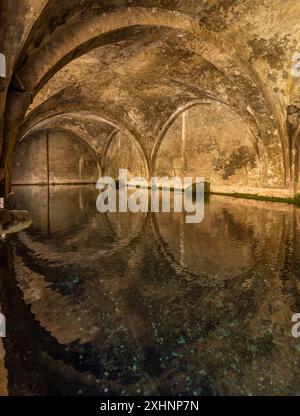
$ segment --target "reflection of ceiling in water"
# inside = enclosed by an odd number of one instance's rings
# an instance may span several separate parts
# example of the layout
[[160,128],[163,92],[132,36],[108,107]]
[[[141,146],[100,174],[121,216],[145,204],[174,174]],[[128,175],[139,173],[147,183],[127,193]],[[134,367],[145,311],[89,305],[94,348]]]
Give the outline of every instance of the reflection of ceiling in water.
[[[69,223],[67,230],[51,234],[50,240],[66,238],[66,261],[63,261],[63,245],[60,259],[42,234],[31,228],[15,239],[16,247],[8,246],[2,257],[13,256],[14,272],[19,286],[12,286],[19,303],[12,320],[17,318],[17,313],[22,314],[25,326],[17,326],[14,333],[30,344],[35,342],[34,353],[38,368],[43,363],[54,376],[53,384],[57,385],[56,373],[73,380],[68,388],[77,393],[76,381],[81,373],[84,380],[79,383],[85,391],[103,392],[136,391],[157,393],[162,390],[176,394],[200,388],[207,393],[283,392],[296,386],[296,357],[292,352],[292,358],[285,352],[293,350],[293,339],[285,337],[293,307],[291,301],[299,287],[296,275],[283,278],[281,271],[285,263],[285,242],[294,226],[293,208],[281,205],[270,210],[264,205],[248,201],[237,204],[226,198],[214,197],[206,208],[207,222],[192,231],[187,227],[184,232],[184,245],[180,240],[181,215],[160,214],[144,219],[142,227],[131,243],[107,256],[100,251],[96,259],[84,243],[79,251],[76,245],[73,254],[74,262],[70,263],[68,233],[74,241],[82,238],[75,221],[72,232]],[[203,262],[202,255],[223,259],[232,246],[233,255],[227,257],[232,269],[232,274],[216,272],[218,265]],[[266,369],[281,382],[273,384],[267,380],[261,388],[255,381],[265,373]],[[109,226],[104,230],[122,239],[125,233],[116,234],[116,224],[120,223],[109,217]],[[92,241],[98,237],[99,227],[85,227]],[[206,254],[192,250],[200,240],[206,243]],[[33,340],[21,332],[32,326],[36,328]],[[137,223],[129,220],[125,228],[129,238],[131,225],[135,231]],[[79,267],[76,257],[86,256],[89,260]],[[6,345],[6,357],[13,359],[13,350]],[[194,265],[189,256],[182,252],[193,252],[195,259]],[[14,375],[13,364],[9,360],[7,369]],[[239,244],[241,248],[237,257],[234,247]],[[106,228],[107,219],[99,225]],[[260,257],[260,253],[266,253],[267,258]],[[191,269],[197,265],[197,274]],[[233,362],[239,372],[232,367]],[[277,307],[272,306],[275,299]],[[59,386],[62,391],[67,387]]]

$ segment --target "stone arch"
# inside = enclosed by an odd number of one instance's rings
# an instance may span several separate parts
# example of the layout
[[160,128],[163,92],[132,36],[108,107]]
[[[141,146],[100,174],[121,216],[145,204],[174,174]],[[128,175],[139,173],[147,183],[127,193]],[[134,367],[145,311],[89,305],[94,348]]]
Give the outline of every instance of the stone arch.
[[[219,186],[218,191],[222,185],[220,181],[222,177],[224,186],[231,186],[230,182],[224,183],[244,168],[247,179],[246,186],[249,178],[250,187],[259,187],[263,182],[266,162],[263,144],[258,141],[249,125],[240,114],[227,103],[221,100],[202,99],[190,101],[176,110],[165,123],[158,136],[152,153],[151,164],[152,171],[155,176],[169,175],[169,168],[174,169],[174,174],[179,175],[186,173],[189,168],[193,170],[193,175],[199,174],[197,165],[203,167],[207,179],[211,177],[214,187]],[[213,129],[212,137],[206,129],[206,123],[202,124],[202,114],[207,123],[211,121],[206,117],[214,111],[218,114],[219,122],[215,121],[218,126],[218,132]],[[196,109],[196,112],[192,111],[189,125],[184,122],[185,117],[179,117],[191,109]],[[241,128],[232,132],[228,119],[234,120]],[[193,136],[184,133],[184,125],[193,127]],[[235,176],[235,186],[241,186],[241,178]],[[200,141],[194,139],[194,135],[201,137],[202,131],[207,131]],[[165,140],[169,140],[163,149],[163,156],[159,151]],[[192,153],[188,151],[187,145],[195,147]],[[216,109],[208,109],[212,104],[218,104]],[[185,137],[184,144],[177,145],[181,142],[180,136]],[[220,135],[224,123],[228,128]],[[182,127],[182,133],[177,133]],[[171,160],[175,163],[172,168]],[[200,105],[204,110],[199,110]],[[173,126],[176,121],[176,127]]]
[[[263,103],[266,109],[270,112],[274,107],[273,97],[265,91],[259,78],[255,71],[250,69],[238,56],[234,48],[226,43],[217,33],[210,31],[196,19],[181,12],[159,8],[139,7],[124,8],[101,14],[73,24],[71,30],[76,36],[70,37],[69,33],[64,33],[63,27],[50,38],[52,45],[46,43],[30,61],[19,70],[17,74],[25,90],[35,94],[55,72],[72,60],[80,45],[80,56],[93,48],[91,41],[104,35],[127,28],[138,26],[168,27],[189,33],[194,36],[194,41],[184,45],[208,61],[219,70],[234,83],[239,85],[246,97],[251,97],[252,102],[258,101]],[[275,126],[271,119],[263,115],[266,124]],[[268,128],[261,127],[263,136],[268,136]],[[259,122],[261,109],[260,107],[256,116]]]
[[[270,93],[264,90],[262,83],[255,71],[250,69],[238,56],[234,48],[226,43],[219,34],[209,30],[195,18],[180,11],[146,7],[125,7],[75,22],[66,34],[63,27],[55,32],[48,42],[17,72],[18,78],[22,81],[25,91],[33,92],[41,88],[50,77],[74,58],[80,45],[80,56],[93,48],[91,41],[109,33],[113,33],[119,30],[137,26],[148,27],[165,27],[186,32],[193,36],[194,40],[184,45],[201,56],[222,72],[233,82],[239,81],[239,86],[247,96],[252,97],[252,102],[256,99],[260,99],[267,109],[271,112],[274,103]],[[70,37],[70,32],[75,35]]]
[[169,10],[159,8],[141,7],[125,7],[120,9],[98,15],[76,22],[70,27],[68,31],[64,31],[64,27],[57,30],[50,38],[50,42],[45,44],[17,73],[26,91],[31,91],[42,86],[43,79],[48,78],[47,74],[51,72],[51,75],[72,60],[77,48],[81,46],[80,55],[87,52],[93,47],[88,43],[92,40],[108,33],[112,33],[118,30],[135,26],[146,26],[167,27],[188,32],[195,36],[199,44],[194,46],[203,57],[224,71],[230,70],[225,68],[225,62],[238,63],[234,48],[225,43],[221,37],[216,33],[210,31],[196,19],[179,11]]
[[[37,123],[33,125],[27,130],[24,133],[20,139],[20,141],[24,141],[23,140],[34,132],[41,130],[44,130],[51,129],[51,122],[59,121],[61,116],[66,114],[67,115],[69,113],[59,113],[61,114],[54,115],[37,122]],[[69,125],[70,132],[72,127],[70,126]],[[83,138],[84,141],[87,142],[86,139]],[[91,147],[92,147],[88,142],[87,144]],[[93,150],[95,151],[94,147]],[[74,130],[75,129],[71,130],[74,131]]]
[[[179,107],[169,118],[165,123],[162,128],[158,136],[152,151],[151,158],[151,169],[153,173],[155,173],[156,161],[158,152],[166,134],[170,127],[179,116],[187,110],[194,107],[201,105],[210,105],[216,102],[226,105],[229,108],[234,111],[228,103],[221,99],[217,97],[213,97],[211,98],[199,99],[193,100]],[[248,124],[253,136],[251,136],[252,143],[255,151],[258,157],[262,163],[266,163],[263,159],[265,155],[265,147],[263,143],[258,142],[260,135],[259,131],[254,121],[249,126],[249,121],[244,118],[240,113],[237,114]]]
[[[196,19],[179,11],[145,7],[128,7],[80,20],[67,27],[69,31],[65,31],[63,26],[57,29],[49,38],[49,42],[45,42],[33,57],[18,70],[16,75],[22,86],[22,92],[11,89],[7,102],[6,136],[5,136],[1,167],[6,172],[5,189],[9,189],[12,153],[15,141],[18,136],[20,127],[16,123],[16,117],[11,115],[14,112],[18,114],[17,119],[21,123],[32,97],[55,72],[72,60],[77,53],[83,54],[92,48],[92,41],[102,36],[128,27],[143,26],[169,27],[189,33],[195,38],[189,44],[190,48],[213,65],[223,73],[234,83],[238,85],[257,121],[262,135],[267,143],[274,142],[274,132],[278,129],[278,124],[271,115],[275,107],[274,98],[263,85],[257,73],[238,58],[235,49],[227,44],[217,33],[210,31]],[[269,159],[272,163],[275,155],[279,164],[278,173],[283,175],[283,182],[289,174],[289,154],[286,137],[279,122],[280,135],[275,146],[268,147]]]
[[116,128],[109,136],[105,144],[102,155],[101,160],[101,166],[102,168],[101,173],[103,177],[105,174],[105,166],[107,153],[111,143],[114,138],[119,131],[120,130]]
[[144,162],[148,175],[150,175],[150,164],[146,153],[144,149],[142,144],[119,119],[117,122],[105,113],[101,111],[77,111],[72,105],[69,109],[69,111],[66,108],[65,111],[60,111],[45,115],[41,114],[34,117],[35,114],[29,114],[24,124],[22,135],[22,140],[29,134],[34,131],[48,125],[49,121],[54,121],[58,119],[63,115],[72,114],[70,111],[72,110],[76,110],[76,114],[80,119],[84,119],[87,117],[93,117],[100,121],[111,125],[114,129],[112,133],[109,137],[102,150],[102,154],[98,156],[100,168],[100,173],[103,174],[103,170],[106,156],[107,152],[112,140],[117,132],[121,131],[125,132],[126,135],[131,138],[134,143],[135,143]]
[[[229,108],[235,112],[228,103],[216,97],[217,98],[212,98],[198,99],[191,101],[178,108],[170,117],[165,123],[160,132],[156,141],[151,157],[151,169],[154,174],[156,169],[157,156],[162,143],[170,127],[179,116],[187,110],[197,106],[204,105],[211,105],[215,102],[221,103]],[[262,166],[261,169],[261,176],[265,175],[266,166],[267,162],[266,157],[266,150],[263,142],[258,142],[259,132],[255,123],[253,122],[250,126],[241,114],[237,113],[240,117],[248,126],[252,134],[250,137],[255,152]]]
[[65,104],[52,109],[43,109],[40,113],[37,111],[40,107],[34,110],[25,118],[21,135],[23,137],[26,133],[34,128],[40,123],[53,118],[61,116],[65,114],[72,113],[76,113],[81,116],[89,115],[93,115],[99,119],[115,127],[119,127],[127,130],[127,125],[120,120],[115,121],[113,117],[110,113],[103,110],[85,109],[85,107],[78,106],[74,103],[63,103]]
[[60,126],[56,128],[52,128],[46,125],[48,124],[42,122],[41,124],[36,126],[36,128],[32,129],[24,136],[19,140],[19,142],[23,142],[26,138],[30,137],[33,132],[39,133],[40,132],[53,133],[51,132],[61,131],[65,132],[70,133],[74,136],[80,141],[88,146],[88,147],[93,153],[95,157],[97,169],[99,176],[101,173],[101,166],[98,153],[88,139],[88,138],[81,135],[71,126]]
[[[14,158],[12,182],[14,185],[63,183],[66,178],[66,183],[85,183],[95,183],[101,174],[101,170],[99,156],[96,150],[88,139],[69,126],[52,126],[44,124],[29,132],[29,133],[17,142],[19,145]],[[29,157],[23,158],[24,150]]]
[[66,114],[73,113],[84,119],[86,117],[94,117],[100,121],[109,124],[117,130],[124,131],[137,145],[145,161],[148,174],[150,170],[150,165],[145,148],[133,130],[128,122],[126,122],[119,118],[117,119],[107,111],[100,109],[95,110],[95,109],[86,110],[84,106],[82,107],[73,102],[66,102],[68,103],[58,106],[54,106],[49,110],[41,111],[39,114],[39,109],[43,104],[29,114],[26,118],[23,126],[22,137],[24,137],[30,131],[40,125],[40,124],[59,117]]
[[[135,144],[143,162],[144,166],[145,166],[148,177],[150,177],[151,173],[151,167],[148,160],[147,156],[142,147],[140,143],[130,132],[126,131],[125,134],[131,138],[133,143]],[[103,150],[102,158],[101,159],[102,175],[105,175],[105,172],[106,160],[109,149],[113,141],[118,133],[122,132],[123,131],[119,129],[115,129],[108,138],[108,139]]]
[[[28,120],[28,124],[24,126],[24,130],[23,130],[21,139],[19,140],[24,140],[27,136],[33,132],[42,128],[47,128],[63,119],[63,117],[70,116],[74,120],[84,121],[90,119],[94,119],[98,121],[109,125],[114,128],[118,128],[114,122],[114,124],[109,120],[105,119],[99,115],[93,112],[85,111],[81,111],[73,113],[66,111],[64,112],[59,112],[56,114],[52,114],[47,117],[41,117],[41,119],[37,118],[36,120],[31,119]],[[89,146],[93,148],[93,149],[97,154],[97,149],[92,145],[89,137],[86,134],[82,139],[86,141]],[[77,133],[76,132],[72,125],[68,126],[71,132]]]

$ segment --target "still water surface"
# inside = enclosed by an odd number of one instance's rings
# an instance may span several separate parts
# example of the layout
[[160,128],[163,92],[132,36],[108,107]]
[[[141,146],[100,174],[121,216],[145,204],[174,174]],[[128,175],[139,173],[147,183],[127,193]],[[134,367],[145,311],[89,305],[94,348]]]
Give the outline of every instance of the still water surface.
[[182,213],[136,214],[101,214],[96,211],[96,191],[93,186],[63,186],[47,187],[16,187],[12,206],[30,210],[35,224],[0,246],[1,256],[1,311],[7,316],[7,336],[0,345],[0,393],[15,395],[31,394],[122,395],[168,394],[199,395],[300,394],[300,341],[291,336],[291,316],[300,310],[300,210],[292,206],[214,196],[205,205],[205,220],[200,224],[186,224]]

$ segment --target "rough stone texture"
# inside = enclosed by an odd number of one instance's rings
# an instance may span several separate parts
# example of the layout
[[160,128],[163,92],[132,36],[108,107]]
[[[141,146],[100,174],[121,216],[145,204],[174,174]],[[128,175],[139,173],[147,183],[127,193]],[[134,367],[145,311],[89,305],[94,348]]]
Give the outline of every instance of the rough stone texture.
[[7,382],[7,371],[5,367],[5,352],[3,346],[2,340],[0,340],[0,397],[2,396],[6,396],[8,395]]
[[211,183],[211,191],[225,191],[227,185],[239,188],[260,187],[260,176],[258,156],[254,150],[251,139],[251,133],[246,125],[233,111],[221,104],[214,104],[194,107],[188,110],[178,117],[170,127],[162,141],[157,158],[155,171],[160,176],[176,175],[181,176],[201,176]]
[[121,132],[116,132],[108,144],[106,153],[104,155],[104,161],[102,166],[103,174],[110,176],[114,178],[118,178],[120,168],[128,170],[128,179],[139,176],[147,179],[149,175],[147,163],[141,150],[136,141],[130,137]]
[[[68,183],[95,183],[100,175],[100,166],[97,154],[85,143],[73,134],[67,131],[55,130],[48,131],[36,132],[17,144],[14,161],[13,180],[13,184],[45,184],[49,183],[53,184]],[[48,151],[47,148],[47,139],[48,141]],[[47,161],[49,157],[49,166]]]
[[[206,1],[192,0],[83,0],[37,0],[25,1],[11,0],[0,5],[0,51],[6,54],[8,64],[7,79],[0,79],[0,141],[1,153],[0,170],[1,194],[9,193],[10,188],[14,143],[31,129],[45,128],[45,122],[55,129],[69,114],[76,115],[67,130],[76,128],[78,134],[87,143],[87,136],[91,136],[92,147],[100,152],[112,132],[108,132],[112,126],[134,137],[142,149],[151,171],[156,162],[157,144],[165,132],[169,121],[184,107],[195,101],[215,101],[224,103],[242,119],[252,133],[252,145],[257,156],[261,190],[274,188],[274,193],[292,193],[299,190],[300,79],[291,75],[292,56],[300,47],[300,6],[298,0],[210,0]],[[107,134],[101,129],[99,146],[82,114],[100,118],[108,123]],[[236,176],[234,180],[232,174],[228,179],[228,184],[240,192],[245,186]],[[48,117],[57,117],[49,123]]]
[[[46,139],[45,134],[36,133],[28,140],[24,140],[16,145],[15,149],[13,171],[13,183],[18,184],[38,184],[47,183],[47,162]],[[26,158],[23,156],[26,155]]]

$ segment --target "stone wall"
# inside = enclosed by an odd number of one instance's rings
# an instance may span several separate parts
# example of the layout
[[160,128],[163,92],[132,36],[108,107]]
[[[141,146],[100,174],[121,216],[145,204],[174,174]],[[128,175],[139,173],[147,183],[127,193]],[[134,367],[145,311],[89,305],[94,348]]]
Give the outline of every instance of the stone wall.
[[112,139],[110,143],[106,154],[104,166],[104,174],[114,178],[118,178],[119,174],[119,169],[128,169],[128,179],[134,177],[141,176],[148,179],[148,174],[145,159],[142,153],[134,139],[122,132],[118,132]]
[[237,191],[243,191],[247,188],[260,187],[260,163],[253,144],[254,137],[248,127],[239,116],[223,104],[216,104],[196,106],[179,115],[170,127],[162,141],[158,154],[155,172],[160,176],[199,176],[210,182],[212,191],[226,191],[228,187],[233,188]]
[[38,133],[33,135],[26,139],[16,144],[14,157],[13,174],[13,182],[16,184],[41,184],[47,182],[47,158],[46,139],[46,135]]
[[[89,146],[73,135],[67,132],[58,131],[49,133],[45,132],[36,133],[27,137],[21,142],[17,143],[14,157],[13,180],[13,184],[46,184],[49,177],[49,183],[53,184],[66,183],[95,183],[100,175],[98,160],[95,153]],[[48,141],[48,152],[47,149],[47,139]]]

